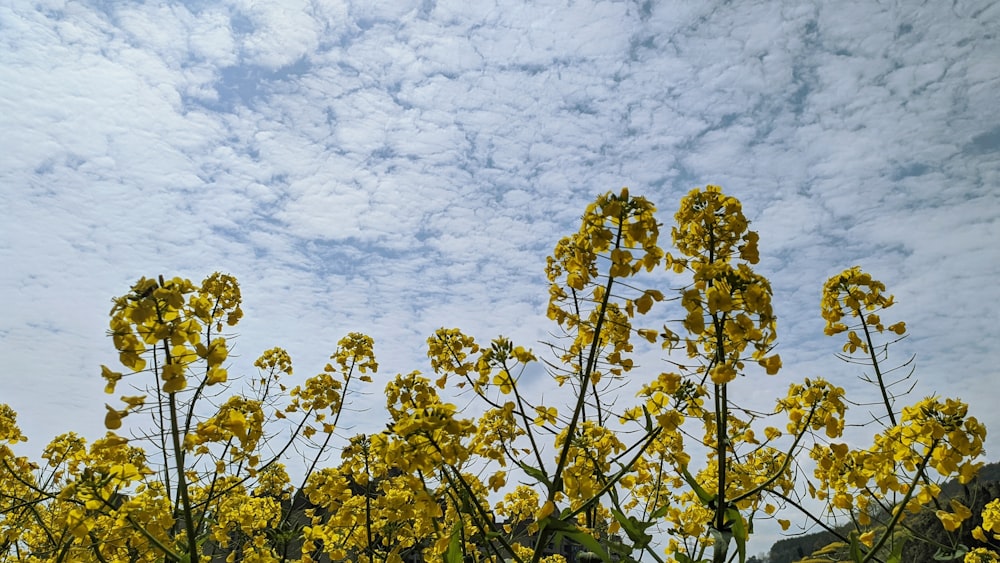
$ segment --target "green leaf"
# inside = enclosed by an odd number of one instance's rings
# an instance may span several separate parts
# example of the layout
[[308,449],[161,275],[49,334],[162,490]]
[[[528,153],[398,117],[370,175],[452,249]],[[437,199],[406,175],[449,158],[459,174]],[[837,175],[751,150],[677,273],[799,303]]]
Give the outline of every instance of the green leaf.
[[848,545],[847,543],[838,541],[830,543],[818,550],[815,550],[812,555],[821,555],[832,554],[845,547]]
[[563,537],[569,538],[600,557],[604,562],[610,562],[610,557],[607,552],[599,542],[589,534],[582,531],[573,523],[560,519],[563,517],[568,517],[570,513],[569,509],[565,509],[561,517],[556,517],[551,515],[538,522],[539,530],[538,534],[547,529],[555,531],[553,541],[557,546]]
[[552,485],[551,481],[544,471],[538,468],[533,467],[523,462],[518,462],[518,466],[529,476],[544,484],[547,488],[551,489]]
[[943,561],[948,561],[958,559],[964,557],[969,550],[969,548],[963,544],[958,544],[953,550],[949,549],[947,550],[939,548],[936,552],[933,557],[934,560]]
[[728,547],[733,536],[731,529],[721,530],[717,529],[713,526],[709,526],[708,530],[713,539],[714,543],[713,560],[720,561],[725,561],[728,553]]
[[564,521],[553,515],[551,515],[537,522],[539,529],[538,533],[540,534],[543,530],[553,530],[557,532],[567,532],[576,531],[577,527],[570,523]]
[[581,531],[576,531],[574,532],[564,532],[566,537],[584,546],[589,551],[599,556],[606,563],[611,561],[610,555],[607,552],[599,542],[589,534]]
[[619,496],[616,488],[612,487],[608,491],[609,496],[614,506],[620,506]]
[[904,546],[910,538],[909,533],[897,533],[893,538],[893,547],[889,556],[886,560],[886,563],[902,563],[902,551]]
[[651,519],[658,519],[664,517],[668,513],[670,508],[669,504],[664,504],[664,505],[655,510],[651,515]]
[[463,563],[464,557],[461,536],[461,522],[457,522],[453,527],[448,547],[444,558],[446,563]]
[[748,537],[747,530],[742,516],[737,509],[733,508],[726,509],[726,519],[730,524],[734,539],[737,545],[740,563],[745,563],[746,559],[746,544]]
[[634,543],[634,548],[640,550],[644,549],[652,540],[652,536],[645,531],[654,523],[650,522],[640,522],[633,516],[627,515],[616,509],[612,508],[611,511],[614,516],[628,536]]
[[862,563],[864,557],[860,547],[859,537],[856,531],[850,534],[850,546],[849,551],[851,559],[857,563]]

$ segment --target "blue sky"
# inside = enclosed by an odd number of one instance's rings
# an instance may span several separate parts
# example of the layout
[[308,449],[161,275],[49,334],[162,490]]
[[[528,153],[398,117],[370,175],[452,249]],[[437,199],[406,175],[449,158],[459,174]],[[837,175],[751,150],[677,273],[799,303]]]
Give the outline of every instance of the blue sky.
[[[70,2],[13,0],[0,7],[0,289],[4,314],[0,316],[0,399],[17,410],[34,449],[70,427],[90,437],[101,436],[105,397],[99,366],[116,358],[105,332],[110,301],[141,276],[178,275],[197,280],[218,269],[238,277],[246,300],[232,372],[246,372],[261,351],[277,344],[289,350],[299,375],[317,372],[342,334],[358,330],[373,335],[384,376],[426,368],[425,338],[439,326],[459,327],[485,341],[501,333],[529,346],[546,338],[544,260],[559,238],[573,230],[585,205],[599,193],[626,186],[656,202],[668,226],[680,197],[693,187],[715,182],[740,199],[761,238],[761,273],[773,280],[784,371],[743,385],[747,400],[768,404],[792,381],[819,375],[864,393],[854,370],[833,358],[839,341],[823,337],[818,308],[820,286],[829,276],[857,263],[884,281],[900,302],[892,312],[909,325],[912,336],[894,349],[895,358],[916,354],[916,398],[935,393],[963,398],[991,429],[990,459],[998,459],[1000,426],[997,356],[1000,351],[1000,105],[1000,5],[989,1],[926,2],[733,2],[495,1]],[[376,387],[357,423],[380,422],[382,399]]]

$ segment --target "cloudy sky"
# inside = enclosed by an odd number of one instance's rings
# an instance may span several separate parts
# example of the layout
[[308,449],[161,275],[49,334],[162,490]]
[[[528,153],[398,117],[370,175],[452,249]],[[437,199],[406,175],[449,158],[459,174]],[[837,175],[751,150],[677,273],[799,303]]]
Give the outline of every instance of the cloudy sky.
[[[502,333],[530,346],[546,338],[544,262],[558,238],[574,230],[584,206],[600,193],[626,186],[656,202],[667,227],[680,197],[693,187],[715,182],[740,199],[761,238],[761,272],[773,280],[784,371],[742,388],[749,398],[768,402],[793,380],[820,375],[860,391],[856,371],[833,358],[839,341],[823,337],[818,308],[820,286],[829,276],[858,263],[886,282],[899,301],[893,320],[906,320],[913,335],[894,349],[894,359],[916,354],[916,398],[933,393],[962,396],[991,428],[990,459],[1000,459],[997,355],[1000,351],[1000,104],[1000,5],[988,0],[941,2],[593,1],[411,1],[149,2],[14,0],[0,7],[0,289],[4,314],[0,315],[0,399],[17,410],[33,451],[70,427],[92,438],[104,434],[101,365],[117,357],[105,334],[110,300],[141,276],[178,275],[197,281],[219,269],[241,281],[246,311],[231,372],[248,372],[260,351],[279,344],[290,351],[299,374],[316,373],[342,334],[358,330],[374,336],[384,376],[426,368],[424,340],[437,326],[460,327],[484,341]],[[365,416],[378,421],[382,400],[376,386]]]

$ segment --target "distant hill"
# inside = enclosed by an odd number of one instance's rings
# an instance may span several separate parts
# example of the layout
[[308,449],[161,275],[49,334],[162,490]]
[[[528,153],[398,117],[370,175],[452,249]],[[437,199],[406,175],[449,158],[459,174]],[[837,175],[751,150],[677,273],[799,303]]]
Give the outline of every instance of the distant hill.
[[[958,498],[973,511],[973,517],[966,521],[956,532],[966,546],[974,547],[978,542],[971,537],[971,530],[981,523],[981,514],[983,506],[990,501],[1000,496],[1000,461],[985,465],[974,480],[968,485],[961,485],[955,478],[942,486],[942,492],[939,500],[946,508],[948,498]],[[816,533],[786,538],[773,544],[768,554],[767,563],[792,563],[833,542],[838,541],[837,537],[830,533],[825,531]],[[944,540],[948,536],[933,513],[924,513],[906,520],[906,524],[933,539]],[[933,561],[936,549],[917,542],[911,542],[904,550],[903,561]],[[844,535],[848,528],[844,526]]]

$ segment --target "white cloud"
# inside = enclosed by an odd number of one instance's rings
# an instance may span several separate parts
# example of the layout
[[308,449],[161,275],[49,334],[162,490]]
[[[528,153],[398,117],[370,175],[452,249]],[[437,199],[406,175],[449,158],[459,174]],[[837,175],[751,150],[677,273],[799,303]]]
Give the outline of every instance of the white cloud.
[[247,18],[253,31],[240,38],[241,54],[247,64],[259,65],[274,70],[287,66],[308,55],[319,47],[322,33],[336,33],[338,29],[327,26],[332,16],[343,15],[343,10],[333,10],[322,15],[323,19],[317,18],[313,12],[312,3],[303,0],[278,3],[251,1],[242,4],[238,13]]

